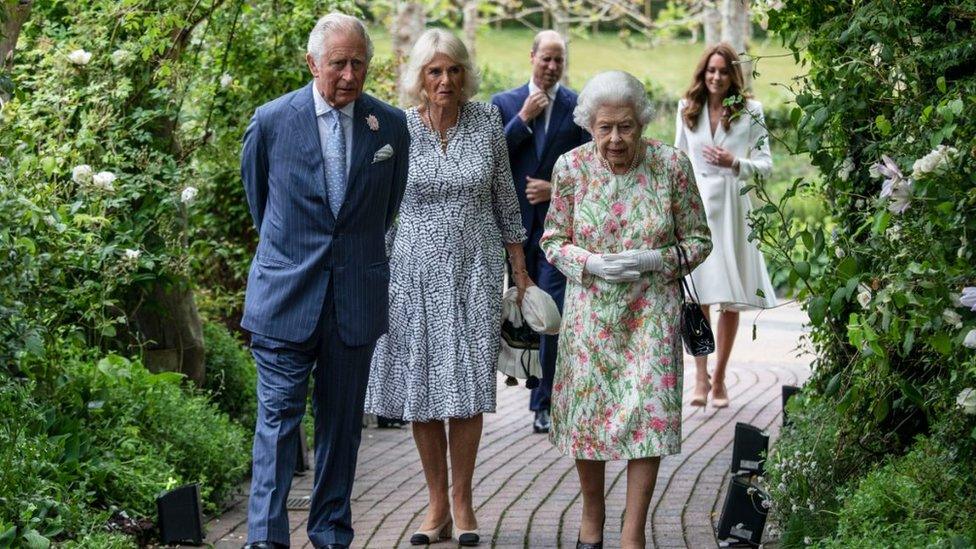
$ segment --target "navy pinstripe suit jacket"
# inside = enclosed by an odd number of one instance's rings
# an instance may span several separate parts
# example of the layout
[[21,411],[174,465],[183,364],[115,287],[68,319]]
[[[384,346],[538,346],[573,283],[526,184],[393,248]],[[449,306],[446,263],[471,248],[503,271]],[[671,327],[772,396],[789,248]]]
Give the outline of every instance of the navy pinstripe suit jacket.
[[[336,218],[330,209],[325,184],[325,174],[311,84],[258,107],[245,133],[241,159],[241,174],[251,214],[260,237],[248,278],[242,327],[254,333],[291,342],[305,342],[312,336],[320,318],[328,284],[332,282],[339,334],[346,345],[365,345],[373,342],[388,329],[389,264],[385,252],[385,234],[395,218],[405,189],[408,167],[409,137],[404,112],[364,94],[355,103],[353,121],[353,148],[345,199]],[[373,163],[375,152],[387,144],[394,148],[392,157]],[[376,131],[370,129],[366,119],[372,114],[380,124]]]

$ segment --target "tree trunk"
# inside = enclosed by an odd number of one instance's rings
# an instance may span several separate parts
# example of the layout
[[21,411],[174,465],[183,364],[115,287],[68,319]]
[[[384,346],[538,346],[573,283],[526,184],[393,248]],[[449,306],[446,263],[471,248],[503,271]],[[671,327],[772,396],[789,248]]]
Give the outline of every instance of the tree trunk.
[[147,299],[148,306],[144,306],[134,315],[140,334],[151,341],[144,351],[144,361],[147,368],[152,372],[173,371],[182,373],[201,387],[205,378],[205,351],[202,332],[202,325],[194,300],[192,290],[188,288],[170,287],[156,284]]
[[[569,65],[571,56],[570,37],[570,29],[567,16],[558,7],[551,10],[552,24],[552,29],[559,33],[563,39],[566,46],[564,63],[567,68]],[[569,84],[568,75],[569,71],[564,69],[561,84],[568,86]]]
[[714,1],[708,1],[701,14],[705,43],[706,47],[717,44],[721,39],[722,15]]
[[748,36],[747,29],[751,32],[751,23],[749,15],[749,0],[723,0],[722,19],[722,41],[729,43],[736,52],[740,54],[742,61],[741,65],[746,87],[750,86],[751,82],[752,64],[745,54],[748,47]]
[[28,18],[32,7],[32,0],[19,0],[18,2],[7,7],[6,17],[2,24],[2,31],[0,31],[0,72],[7,70],[12,66],[14,52],[20,32],[21,28]]
[[464,0],[462,11],[463,19],[463,31],[464,41],[470,56],[473,63],[476,63],[476,44],[477,38],[476,34],[479,24],[478,12],[479,0]]
[[421,3],[413,1],[403,1],[396,4],[394,16],[392,20],[391,36],[393,43],[393,51],[397,77],[397,87],[399,92],[400,85],[399,78],[402,64],[409,54],[411,48],[424,29],[426,23],[425,10]]

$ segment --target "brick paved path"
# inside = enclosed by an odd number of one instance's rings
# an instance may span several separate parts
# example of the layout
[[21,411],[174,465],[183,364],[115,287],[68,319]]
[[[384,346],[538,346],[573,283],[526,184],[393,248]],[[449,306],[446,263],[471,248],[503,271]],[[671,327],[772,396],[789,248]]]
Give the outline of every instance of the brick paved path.
[[[776,436],[780,423],[780,385],[801,384],[808,374],[809,355],[798,356],[797,348],[805,318],[797,307],[789,306],[769,312],[743,314],[727,381],[732,406],[723,410],[684,407],[682,453],[664,458],[649,515],[648,545],[652,547],[715,547],[714,525],[718,520],[728,476],[734,425],[738,420],[760,426]],[[575,547],[581,506],[573,460],[558,454],[543,435],[533,435],[527,410],[528,390],[499,383],[497,413],[487,415],[474,478],[474,498],[484,547],[516,548]],[[355,547],[386,548],[409,547],[409,536],[418,528],[425,510],[426,490],[418,458],[409,429],[381,430],[364,430],[353,497],[353,513],[356,531]],[[625,492],[625,461],[608,464],[606,547],[618,547]],[[208,541],[220,549],[242,546],[246,536],[246,501],[241,502],[208,525]],[[307,510],[291,510],[292,547],[311,547],[305,532]],[[310,493],[312,473],[295,478],[290,497],[299,500]],[[694,363],[686,356],[684,392],[686,402],[693,387]],[[757,340],[751,339],[755,319]],[[434,546],[451,547],[448,541]]]

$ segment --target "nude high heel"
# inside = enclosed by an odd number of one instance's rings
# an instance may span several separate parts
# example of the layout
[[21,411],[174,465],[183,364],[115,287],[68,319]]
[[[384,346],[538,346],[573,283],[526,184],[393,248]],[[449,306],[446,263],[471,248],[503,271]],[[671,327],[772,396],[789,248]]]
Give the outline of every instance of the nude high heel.
[[725,408],[729,406],[730,400],[727,395],[727,387],[726,389],[726,396],[721,398],[713,396],[712,401],[712,408]]
[[451,539],[452,535],[453,525],[452,519],[449,515],[445,522],[439,526],[429,530],[419,530],[410,537],[410,545],[428,545],[443,540]]
[[[705,407],[707,403],[709,393],[711,392],[712,386],[710,382],[706,380],[705,388],[705,392],[700,396],[694,396],[690,401],[690,406],[701,407]],[[713,404],[714,407],[714,401]]]

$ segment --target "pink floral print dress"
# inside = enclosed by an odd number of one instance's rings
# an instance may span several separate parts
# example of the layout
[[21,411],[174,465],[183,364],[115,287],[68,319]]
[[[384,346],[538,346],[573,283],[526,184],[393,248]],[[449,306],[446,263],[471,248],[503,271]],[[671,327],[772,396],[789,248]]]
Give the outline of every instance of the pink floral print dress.
[[[682,245],[692,269],[706,258],[712,247],[709,228],[690,162],[683,152],[655,140],[645,140],[643,160],[627,174],[615,175],[602,164],[595,143],[585,144],[563,155],[556,163],[552,178],[553,194],[540,245],[549,261],[568,277],[553,389],[551,441],[562,453],[584,460],[632,459],[673,454],[680,452],[682,396],[682,345],[678,322],[682,298],[677,279],[688,272],[679,268],[675,245]],[[633,283],[613,283],[583,272],[587,257],[593,253],[615,253],[631,249],[659,249],[663,254],[664,270],[645,273]]]

